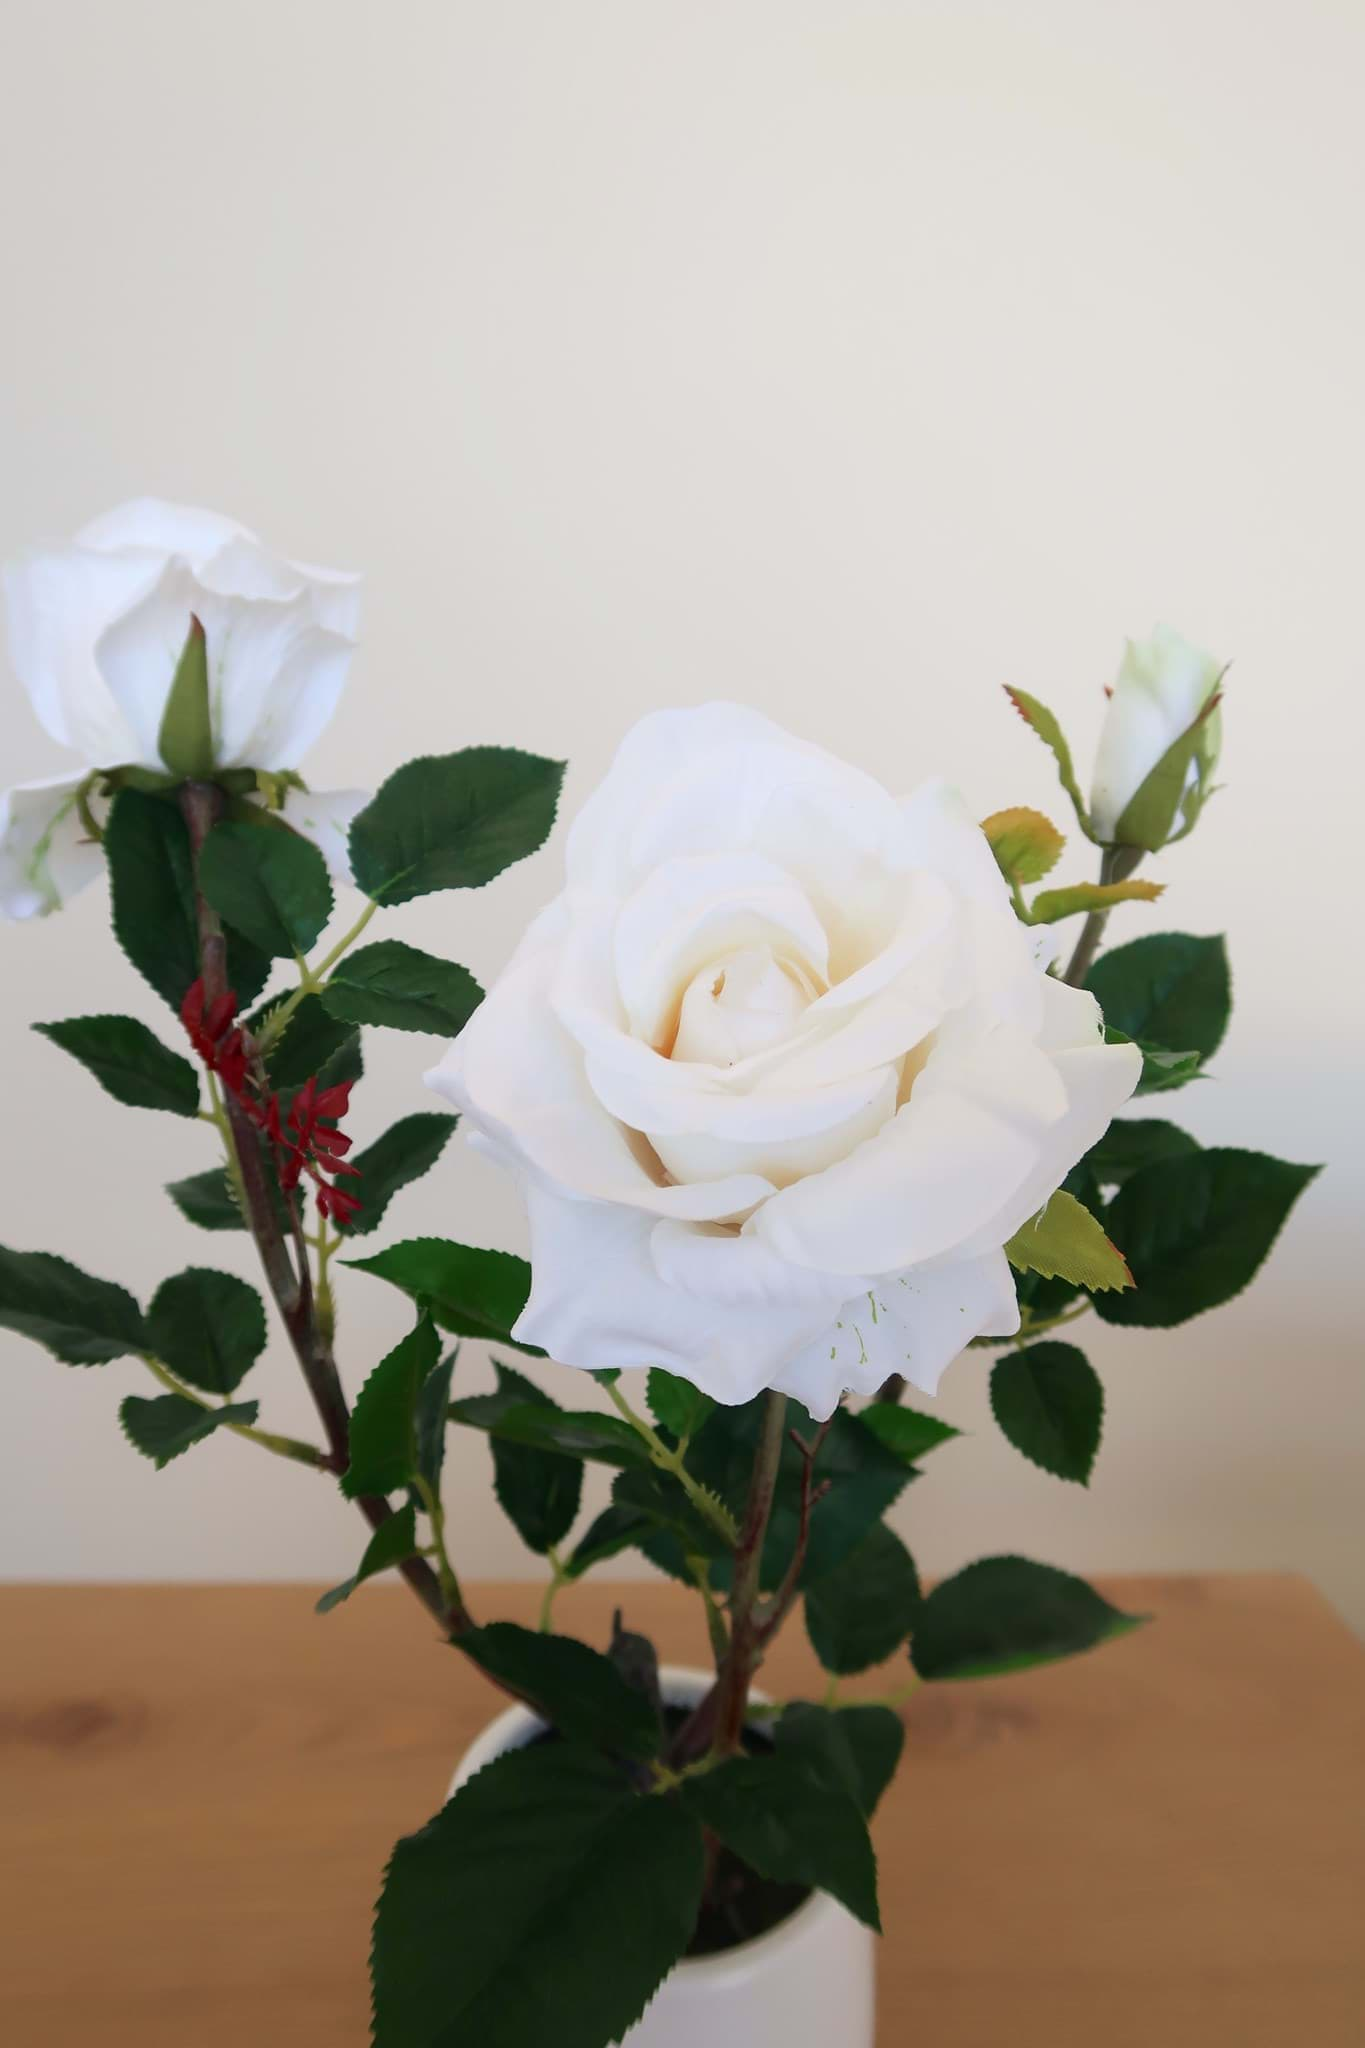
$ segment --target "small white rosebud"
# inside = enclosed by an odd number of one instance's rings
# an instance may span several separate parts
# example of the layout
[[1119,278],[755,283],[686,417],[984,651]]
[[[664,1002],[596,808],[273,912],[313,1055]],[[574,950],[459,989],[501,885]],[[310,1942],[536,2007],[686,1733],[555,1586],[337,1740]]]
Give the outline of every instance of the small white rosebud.
[[1189,759],[1171,796],[1169,820],[1156,843],[1175,836],[1192,824],[1213,772],[1221,739],[1221,719],[1217,706],[1200,718],[1217,692],[1224,665],[1167,626],[1159,625],[1145,642],[1128,641],[1100,738],[1091,793],[1090,818],[1094,836],[1103,843],[1132,843],[1154,851],[1152,830],[1120,831],[1126,814],[1153,772],[1184,735],[1189,737]]

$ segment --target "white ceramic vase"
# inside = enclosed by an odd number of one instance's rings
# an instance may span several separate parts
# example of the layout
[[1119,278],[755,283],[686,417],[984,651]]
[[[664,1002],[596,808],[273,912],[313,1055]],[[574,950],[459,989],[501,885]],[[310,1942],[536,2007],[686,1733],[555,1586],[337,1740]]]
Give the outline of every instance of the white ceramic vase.
[[[763,1935],[727,1951],[681,1962],[669,1975],[637,2025],[624,2037],[620,2048],[875,2048],[875,1936],[829,1895],[815,1892],[794,1914]],[[495,1718],[465,1753],[451,1782],[451,1794],[498,1755],[534,1740],[544,1725],[530,1710],[516,1705]],[[660,1674],[666,1703],[682,1708],[695,1705],[713,1682],[711,1673],[665,1666]]]

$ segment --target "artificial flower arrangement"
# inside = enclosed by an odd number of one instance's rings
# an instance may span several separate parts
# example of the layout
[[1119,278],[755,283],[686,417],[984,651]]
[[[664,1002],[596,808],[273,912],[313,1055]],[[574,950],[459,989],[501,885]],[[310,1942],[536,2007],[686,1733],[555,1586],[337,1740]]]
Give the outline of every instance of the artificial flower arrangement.
[[[904,799],[754,712],[726,702],[643,717],[566,838],[566,880],[487,997],[464,968],[369,927],[429,891],[479,888],[544,843],[554,822],[562,764],[506,748],[474,746],[400,765],[375,794],[310,792],[298,771],[340,692],[356,634],[357,580],[281,558],[227,519],[141,500],[7,571],[12,662],[42,722],[84,765],[0,797],[0,908],[16,919],[51,912],[103,867],[125,956],[168,1007],[165,1035],[116,1013],[37,1026],[122,1104],[209,1122],[217,1155],[166,1190],[184,1221],[207,1232],[245,1232],[319,1416],[315,1442],[276,1435],[243,1387],[267,1340],[263,1297],[236,1274],[196,1263],[164,1280],[149,1304],[47,1252],[0,1250],[0,1322],[81,1367],[134,1356],[157,1385],[119,1409],[128,1442],[159,1468],[220,1432],[317,1470],[355,1503],[370,1533],[320,1613],[381,1572],[400,1572],[445,1639],[536,1718],[391,1857],[374,1924],[374,2039],[383,2048],[477,2041],[485,2048],[602,2048],[632,2029],[683,1958],[760,1938],[821,1893],[852,1923],[879,1926],[870,1818],[901,1753],[903,1695],[1088,1650],[1137,1625],[1076,1576],[1014,1555],[984,1558],[927,1591],[888,1513],[953,1428],[910,1405],[967,1346],[992,1347],[991,1404],[1005,1437],[1046,1472],[1085,1484],[1101,1441],[1102,1387],[1068,1327],[1084,1318],[1165,1329],[1228,1300],[1249,1282],[1313,1169],[1197,1142],[1164,1116],[1114,1116],[1134,1096],[1166,1095],[1201,1076],[1225,1032],[1230,988],[1222,939],[1156,932],[1100,954],[1111,909],[1161,894],[1138,866],[1193,829],[1209,796],[1219,740],[1220,666],[1168,630],[1128,649],[1113,688],[1088,805],[1057,719],[1019,689],[1012,704],[1053,753],[1080,835],[1099,850],[1100,879],[1040,888],[1064,849],[1057,826],[1027,807],[976,821],[953,787],[932,780]],[[525,1196],[532,1259],[421,1234],[363,1251],[396,1196],[437,1161],[458,1118],[418,1111],[352,1150],[352,1105],[366,1028],[453,1040],[428,1079]],[[627,1630],[592,1646],[553,1628],[556,1591],[631,1547],[694,1590],[705,1611],[715,1668],[684,1703],[662,1688],[654,1646]],[[488,1434],[501,1506],[550,1573],[539,1631],[484,1616],[461,1582],[461,1505],[442,1496],[448,1428]],[[332,1301],[338,1261],[411,1297],[412,1329],[386,1358],[337,1362]],[[756,1704],[750,1691],[769,1644],[798,1608],[830,1686],[823,1700]],[[576,1404],[567,1372],[552,1395],[509,1361],[516,1351],[592,1373],[610,1406]],[[838,1681],[900,1658],[885,1704],[843,1704]],[[578,1529],[584,1463],[612,1468],[611,1504]],[[478,1369],[460,1339],[496,1347],[494,1390],[474,1391]],[[338,883],[359,892],[358,913],[328,942]]]

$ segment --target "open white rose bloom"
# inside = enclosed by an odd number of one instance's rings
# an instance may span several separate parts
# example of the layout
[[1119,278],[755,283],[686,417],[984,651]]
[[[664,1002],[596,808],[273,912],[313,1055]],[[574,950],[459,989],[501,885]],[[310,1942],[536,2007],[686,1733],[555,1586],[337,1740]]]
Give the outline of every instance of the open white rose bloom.
[[660,1365],[728,1404],[776,1387],[824,1419],[845,1391],[871,1392],[894,1371],[928,1392],[969,1339],[1019,1327],[1014,1282],[1002,1246],[1044,1203],[1134,1090],[1141,1066],[1135,1047],[1106,1047],[1094,998],[1046,976],[982,834],[955,791],[935,780],[899,802],[869,777],[748,710],[725,703],[646,716],[630,734],[569,835],[566,890],[532,925],[509,967],[429,1080],[464,1111],[477,1143],[520,1176],[530,1216],[533,1282],[515,1334],[563,1363],[594,1369]]
[[[294,562],[269,552],[250,531],[219,515],[140,498],[83,527],[71,542],[31,548],[4,569],[12,664],[47,732],[81,757],[79,771],[0,793],[0,913],[20,919],[53,911],[100,871],[103,858],[89,827],[92,770],[165,773],[159,742],[171,686],[194,617],[206,634],[213,768],[291,773],[330,719],[344,685],[358,623],[359,578]],[[368,797],[361,791],[317,793],[289,787],[282,792],[289,823],[315,840],[337,873],[346,876],[346,828]]]

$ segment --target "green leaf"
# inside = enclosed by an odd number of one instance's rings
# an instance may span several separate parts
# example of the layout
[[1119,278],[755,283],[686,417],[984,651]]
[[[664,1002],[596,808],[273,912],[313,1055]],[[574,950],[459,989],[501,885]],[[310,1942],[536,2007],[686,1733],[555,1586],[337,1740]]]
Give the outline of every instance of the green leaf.
[[647,1516],[654,1526],[651,1534],[638,1540],[638,1547],[662,1569],[689,1581],[691,1576],[686,1560],[690,1557],[724,1559],[728,1569],[730,1543],[685,1490],[675,1476],[646,1462],[620,1471],[612,1484],[612,1503],[623,1512],[634,1512]]
[[774,1731],[777,1757],[853,1797],[864,1817],[870,1820],[899,1763],[906,1733],[899,1717],[891,1708],[863,1703],[834,1710],[799,1701],[788,1704],[777,1720]]
[[1060,1278],[1091,1291],[1131,1289],[1133,1280],[1125,1260],[1094,1216],[1073,1196],[1059,1188],[1042,1210],[1008,1241],[1003,1249],[1015,1269],[1037,1272],[1045,1278]]
[[373,1946],[374,2048],[435,2048],[598,2048],[622,2038],[689,1943],[697,1918],[704,1875],[702,1829],[674,1798],[634,1795],[618,1767],[592,1751],[562,1741],[512,1751],[477,1773],[426,1827],[396,1845],[377,1910]]
[[244,1230],[247,1226],[234,1198],[229,1175],[224,1167],[214,1167],[204,1172],[167,1184],[166,1190],[186,1219],[200,1228],[211,1230]]
[[1085,1158],[1097,1184],[1104,1186],[1121,1185],[1140,1169],[1161,1159],[1187,1156],[1198,1152],[1200,1147],[1194,1138],[1170,1122],[1157,1119],[1127,1119],[1114,1121]]
[[911,1661],[921,1677],[932,1680],[954,1680],[996,1675],[1052,1661],[1085,1651],[1139,1626],[1146,1617],[1127,1615],[1116,1609],[1083,1580],[1068,1573],[1015,1556],[983,1558],[935,1587],[921,1606],[911,1646]]
[[[200,974],[191,851],[185,825],[173,802],[129,787],[117,793],[104,829],[104,850],[109,867],[114,933],[133,966],[177,1013],[187,989]],[[240,934],[228,931],[228,980],[243,1005],[251,1003],[264,985],[270,971],[270,960]]]
[[1105,1220],[1122,1235],[1136,1287],[1129,1297],[1096,1299],[1096,1310],[1107,1322],[1148,1327],[1170,1327],[1230,1300],[1248,1284],[1269,1252],[1296,1199],[1321,1169],[1285,1162],[1260,1153],[1230,1148],[1215,1148],[1154,1163],[1133,1174],[1117,1192]]
[[807,1589],[804,1606],[807,1634],[824,1669],[842,1675],[863,1671],[887,1659],[905,1642],[914,1625],[921,1594],[914,1562],[902,1542],[884,1523],[876,1524],[842,1563]]
[[650,1516],[640,1509],[612,1503],[594,1519],[566,1562],[566,1575],[576,1579],[598,1564],[635,1545],[654,1525]]
[[129,1106],[159,1110],[193,1118],[198,1113],[199,1075],[189,1061],[165,1047],[147,1027],[134,1018],[118,1015],[101,1015],[37,1024],[31,1027],[81,1062],[111,1096]]
[[439,1344],[430,1316],[423,1312],[413,1330],[375,1367],[358,1393],[351,1420],[349,1466],[341,1481],[341,1489],[350,1499],[366,1495],[384,1495],[413,1481],[417,1472],[416,1413],[419,1391],[438,1360]]
[[369,805],[352,821],[349,842],[352,869],[358,887],[373,899],[393,906],[439,889],[479,887],[543,844],[553,826],[564,764],[507,748],[476,746],[442,757],[425,757],[406,764],[387,779]]
[[237,1387],[266,1345],[267,1330],[264,1306],[257,1292],[242,1279],[224,1272],[193,1267],[165,1281],[157,1291],[147,1315],[147,1339],[153,1353],[180,1378],[208,1393],[229,1394]]
[[1191,825],[1204,799],[1211,762],[1205,766],[1204,733],[1205,721],[1216,715],[1220,698],[1216,686],[1192,723],[1174,741],[1143,781],[1114,825],[1114,843],[1156,852],[1172,837],[1172,830],[1185,804],[1192,764],[1199,770]]
[[351,1022],[453,1037],[459,1033],[482,1001],[483,990],[467,969],[392,939],[362,948],[343,959],[331,975],[321,999],[331,1016]]
[[1036,925],[1055,923],[1068,917],[1097,910],[1107,910],[1120,903],[1130,901],[1153,902],[1163,893],[1164,885],[1144,880],[1127,880],[1108,883],[1082,883],[1039,893],[1029,907],[1029,923]]
[[686,1807],[750,1868],[769,1880],[807,1885],[831,1894],[867,1925],[880,1932],[876,1887],[876,1862],[863,1813],[850,1793],[783,1759],[744,1757],[730,1758],[708,1772],[685,1779],[681,1795]]
[[1015,885],[1033,883],[1043,878],[1055,865],[1065,845],[1065,837],[1044,814],[1027,807],[1014,807],[992,814],[981,823],[1002,873]]
[[444,1239],[427,1237],[404,1240],[372,1257],[342,1262],[385,1280],[416,1299],[429,1301],[434,1319],[443,1328],[458,1335],[507,1343],[528,1355],[544,1356],[536,1347],[520,1343],[510,1333],[525,1305],[530,1290],[530,1268],[526,1261],[504,1252],[460,1245]]
[[388,1518],[375,1532],[367,1546],[357,1570],[350,1578],[327,1591],[316,1601],[315,1612],[325,1615],[350,1597],[351,1593],[364,1581],[404,1562],[417,1552],[416,1509],[410,1504]]
[[1118,1028],[1106,1025],[1104,1035],[1106,1044],[1136,1044],[1142,1056],[1142,1066],[1135,1094],[1139,1096],[1180,1087],[1200,1076],[1202,1057],[1196,1050],[1174,1051],[1148,1041],[1134,1040]]
[[1087,836],[1093,838],[1088,812],[1077,781],[1068,743],[1054,714],[1036,698],[1028,693],[1006,685],[1005,692],[1016,710],[1054,755],[1062,785],[1072,803],[1077,819]]
[[168,1394],[150,1398],[130,1396],[124,1399],[119,1410],[120,1423],[131,1444],[160,1469],[188,1449],[228,1424],[251,1425],[256,1421],[260,1405],[254,1400],[209,1409],[183,1395]]
[[990,1384],[991,1405],[997,1422],[1007,1439],[1037,1466],[1061,1478],[1087,1485],[1100,1442],[1104,1405],[1103,1386],[1082,1352],[1073,1345],[1049,1340],[1002,1357],[993,1368]]
[[192,615],[188,634],[175,668],[159,730],[156,750],[169,773],[181,780],[211,780],[214,770],[214,745],[210,707],[208,663],[205,629],[198,617]]
[[261,823],[220,823],[208,836],[201,851],[199,873],[201,890],[223,919],[269,956],[286,958],[308,953],[333,912],[333,893],[325,861],[317,846],[288,828],[265,820]]
[[416,1460],[418,1474],[425,1479],[433,1494],[439,1499],[444,1462],[449,1412],[451,1383],[459,1352],[458,1344],[431,1368],[419,1390],[415,1416]]
[[344,1234],[351,1239],[377,1228],[395,1194],[421,1177],[436,1163],[459,1120],[455,1115],[419,1111],[399,1120],[371,1146],[353,1156],[351,1161],[361,1176],[353,1189],[363,1204],[355,1218],[345,1228]]
[[461,1635],[458,1646],[485,1671],[533,1702],[542,1715],[568,1740],[643,1759],[655,1755],[659,1739],[658,1723],[648,1700],[625,1680],[611,1660],[575,1638],[536,1631],[508,1622],[496,1622]]
[[499,1441],[565,1457],[617,1466],[648,1466],[649,1454],[640,1437],[621,1419],[594,1411],[565,1411],[547,1403],[507,1398],[501,1392],[467,1397],[452,1404],[452,1418],[463,1425],[484,1430]]
[[888,1449],[911,1466],[934,1448],[962,1434],[952,1425],[901,1403],[875,1402],[859,1411],[858,1419]]
[[[280,1038],[270,1046],[267,1059],[270,1081],[285,1099],[310,1078],[316,1075],[320,1088],[362,1078],[363,1066],[359,1031],[352,1024],[329,1015],[319,997],[308,994],[291,1015]],[[257,1036],[279,1005],[274,1003],[266,1005],[248,1020],[250,1030]]]
[[649,1372],[647,1380],[647,1401],[654,1419],[680,1441],[693,1437],[713,1411],[715,1404],[712,1399],[686,1381],[657,1368]]
[[[529,1548],[542,1556],[566,1536],[578,1513],[582,1487],[582,1463],[558,1448],[534,1448],[492,1433],[496,1495],[500,1504]],[[523,1374],[494,1360],[498,1385],[495,1395],[482,1397],[486,1411],[495,1403],[500,1414],[518,1408],[557,1419],[562,1413],[555,1402]]]
[[119,1285],[91,1277],[58,1255],[16,1251],[0,1246],[0,1325],[39,1342],[64,1363],[86,1366],[145,1351],[148,1341],[140,1310],[134,1297]]
[[[1203,1063],[1217,1051],[1226,1030],[1231,1000],[1230,978],[1224,938],[1167,933],[1151,934],[1102,954],[1092,967],[1084,985],[1098,999],[1106,1024],[1141,1044],[1147,1056],[1153,1048],[1177,1048],[1181,1054],[1197,1053]],[[1191,1076],[1187,1064],[1184,1071],[1167,1070],[1164,1078],[1144,1072],[1143,1087],[1177,1085]]]

